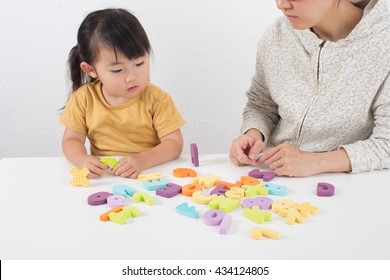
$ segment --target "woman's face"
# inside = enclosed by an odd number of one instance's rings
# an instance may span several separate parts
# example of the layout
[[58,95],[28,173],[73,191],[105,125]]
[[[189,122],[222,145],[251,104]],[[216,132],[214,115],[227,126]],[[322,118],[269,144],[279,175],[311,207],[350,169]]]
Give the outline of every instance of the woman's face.
[[331,18],[332,13],[337,10],[339,0],[275,0],[278,8],[281,10],[290,22],[293,28],[301,30],[323,25],[325,23]]

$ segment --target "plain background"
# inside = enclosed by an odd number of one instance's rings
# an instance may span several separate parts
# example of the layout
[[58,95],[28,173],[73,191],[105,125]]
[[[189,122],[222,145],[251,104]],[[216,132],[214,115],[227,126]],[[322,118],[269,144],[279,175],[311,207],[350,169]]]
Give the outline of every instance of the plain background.
[[154,55],[151,66],[151,81],[171,94],[187,123],[182,129],[185,141],[184,153],[189,153],[190,143],[197,143],[200,153],[228,153],[231,141],[238,136],[242,119],[242,111],[246,101],[245,93],[248,88],[255,69],[256,46],[265,29],[281,14],[273,0],[126,0],[66,0],[37,0],[33,1],[21,0],[7,1],[1,0],[0,17],[0,157],[45,156],[62,156],[61,140],[64,127],[58,121],[61,107],[65,104],[70,88],[67,78],[66,62],[69,51],[76,43],[76,36],[79,25],[87,14],[92,11],[105,8],[124,8],[130,10],[138,18],[145,29],[151,42]]

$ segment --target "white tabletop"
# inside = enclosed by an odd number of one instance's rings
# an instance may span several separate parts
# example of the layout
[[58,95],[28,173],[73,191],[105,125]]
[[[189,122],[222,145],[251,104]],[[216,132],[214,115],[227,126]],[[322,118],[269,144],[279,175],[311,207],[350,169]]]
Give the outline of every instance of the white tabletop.
[[[98,179],[90,180],[90,187],[73,187],[70,183],[72,177],[69,171],[72,166],[64,157],[50,158],[3,158],[0,162],[0,184],[1,188],[0,203],[1,222],[0,239],[0,259],[185,259],[253,259],[390,259],[390,224],[389,220],[390,170],[356,174],[326,174],[305,178],[275,178],[272,183],[288,186],[288,195],[284,197],[270,196],[273,200],[288,198],[297,203],[308,202],[319,208],[319,214],[309,216],[302,224],[287,225],[283,218],[273,213],[272,220],[259,225],[244,217],[242,207],[228,213],[233,219],[229,233],[221,236],[217,227],[207,226],[203,221],[203,214],[209,210],[208,206],[194,203],[191,198],[180,195],[170,198],[158,197],[153,190],[147,192],[155,198],[155,205],[151,206],[128,199],[129,205],[139,209],[141,214],[136,218],[130,218],[125,225],[99,221],[99,215],[110,209],[107,205],[91,206],[87,204],[88,195],[101,191],[111,192],[112,186],[125,183],[138,191],[145,191],[140,181],[105,175]],[[200,155],[200,166],[194,168],[188,155],[171,162],[145,171],[144,173],[162,172],[170,182],[182,185],[190,183],[191,178],[177,178],[172,175],[173,168],[184,167],[194,169],[199,175],[212,174],[220,177],[222,181],[235,182],[254,167],[235,167],[225,155]],[[255,240],[250,237],[250,229],[261,226],[280,232],[281,240],[267,239]],[[193,219],[176,213],[176,206],[185,202],[200,212],[200,219]],[[317,197],[316,186],[318,182],[327,182],[335,185],[335,197]]]

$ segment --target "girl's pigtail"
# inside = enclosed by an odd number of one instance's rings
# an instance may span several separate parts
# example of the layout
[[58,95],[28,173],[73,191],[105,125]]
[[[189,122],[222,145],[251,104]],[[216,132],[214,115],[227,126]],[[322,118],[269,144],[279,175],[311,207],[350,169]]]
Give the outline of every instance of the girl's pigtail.
[[79,49],[78,44],[71,49],[68,59],[69,75],[70,79],[72,83],[72,92],[76,90],[82,85],[84,84],[86,77],[85,78],[85,73],[81,70],[80,65],[82,61],[81,61]]

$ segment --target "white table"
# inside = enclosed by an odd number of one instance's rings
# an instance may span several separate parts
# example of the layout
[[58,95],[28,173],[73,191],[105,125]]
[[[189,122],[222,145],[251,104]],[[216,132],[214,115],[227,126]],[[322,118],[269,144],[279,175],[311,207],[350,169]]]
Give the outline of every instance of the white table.
[[[254,240],[248,235],[251,229],[259,225],[244,217],[242,207],[228,213],[234,219],[228,235],[220,235],[217,228],[203,223],[203,214],[209,210],[207,206],[192,202],[191,198],[180,195],[168,199],[149,192],[155,199],[155,205],[149,206],[144,203],[136,203],[129,199],[129,205],[138,208],[141,213],[139,217],[130,219],[123,225],[98,220],[100,215],[109,209],[108,205],[91,206],[87,204],[88,195],[101,191],[110,191],[115,184],[127,184],[139,191],[145,191],[139,181],[107,175],[91,181],[89,188],[70,186],[71,175],[69,171],[72,166],[64,157],[50,158],[3,158],[0,162],[0,214],[1,219],[0,242],[0,259],[167,259],[199,260],[204,259],[276,259],[390,259],[390,225],[389,218],[390,170],[356,174],[326,174],[305,178],[276,178],[271,182],[288,186],[289,194],[285,197],[269,196],[274,200],[287,198],[299,203],[306,201],[319,208],[319,213],[308,218],[301,224],[287,225],[283,218],[273,213],[272,221],[260,225],[280,232],[281,240],[268,239]],[[143,173],[162,172],[170,182],[182,185],[192,182],[190,178],[177,178],[172,175],[172,170],[179,167],[193,168],[199,175],[212,174],[219,176],[223,181],[235,182],[254,167],[235,167],[225,155],[200,155],[200,166],[194,168],[188,155],[164,165],[147,170]],[[175,207],[186,201],[200,212],[200,219],[192,219],[177,213]],[[334,197],[317,197],[316,184],[321,181],[334,184],[336,192]]]

